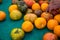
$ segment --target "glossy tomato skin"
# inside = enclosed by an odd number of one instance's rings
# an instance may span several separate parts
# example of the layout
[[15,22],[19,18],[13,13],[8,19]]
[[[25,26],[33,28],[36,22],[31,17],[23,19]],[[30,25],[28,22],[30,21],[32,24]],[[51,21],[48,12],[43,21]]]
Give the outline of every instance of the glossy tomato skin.
[[46,33],[43,38],[43,40],[58,40],[57,36],[55,34],[51,33]]
[[6,19],[6,13],[4,11],[0,11],[0,21],[2,21]]
[[36,2],[33,0],[24,0],[25,3],[30,7]]

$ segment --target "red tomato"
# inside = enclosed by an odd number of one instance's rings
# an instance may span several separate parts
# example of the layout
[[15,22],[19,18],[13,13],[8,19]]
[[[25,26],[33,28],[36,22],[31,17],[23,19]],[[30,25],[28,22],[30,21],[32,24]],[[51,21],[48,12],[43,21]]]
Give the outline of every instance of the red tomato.
[[43,38],[43,40],[58,40],[56,35],[52,33],[46,33]]
[[30,7],[36,2],[33,0],[24,0],[25,3]]

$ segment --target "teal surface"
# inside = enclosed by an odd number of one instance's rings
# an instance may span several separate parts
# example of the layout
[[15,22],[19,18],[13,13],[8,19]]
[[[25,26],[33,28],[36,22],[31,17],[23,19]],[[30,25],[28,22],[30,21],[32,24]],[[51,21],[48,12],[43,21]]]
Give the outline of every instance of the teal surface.
[[[6,20],[2,22],[0,22],[0,40],[11,40],[10,33],[13,28],[21,28],[21,25],[23,22],[24,21],[23,18],[20,20],[16,21],[12,21],[9,16],[8,8],[11,4],[11,0],[3,0],[2,4],[0,4],[0,10],[7,12],[6,13]],[[24,36],[23,40],[42,40],[43,36],[46,32],[48,32],[50,31],[46,28],[48,27],[45,28],[41,30],[39,30],[35,28],[34,29],[33,31],[29,33],[25,33],[25,38]]]

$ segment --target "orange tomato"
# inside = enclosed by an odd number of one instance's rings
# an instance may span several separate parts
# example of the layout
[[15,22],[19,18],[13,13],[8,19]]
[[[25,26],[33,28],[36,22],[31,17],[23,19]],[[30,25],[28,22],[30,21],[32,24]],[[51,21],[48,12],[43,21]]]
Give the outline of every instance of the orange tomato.
[[40,9],[40,5],[38,3],[34,3],[32,6],[32,10],[39,10]]
[[60,37],[60,25],[56,25],[58,26],[55,26],[54,31],[55,34]]
[[53,18],[56,20],[60,23],[60,14],[58,14]]
[[24,30],[26,32],[31,32],[32,31],[34,27],[32,23],[29,21],[25,21],[22,25],[22,30]]
[[12,12],[13,10],[17,10],[18,8],[16,4],[14,4],[9,7],[9,12]]
[[43,12],[41,15],[41,17],[45,18],[47,21],[53,18],[53,15],[47,12]]
[[39,19],[38,17],[35,21],[35,25],[37,29],[41,29],[45,27],[46,25],[46,19],[45,19],[41,17]]
[[54,27],[58,25],[58,22],[56,20],[52,19],[50,19],[47,24],[47,26],[49,30],[53,30],[54,28]]
[[1,11],[0,12],[0,21],[3,21],[6,17],[6,16],[5,12]]
[[48,7],[48,3],[42,3],[41,6],[42,11],[46,11]]

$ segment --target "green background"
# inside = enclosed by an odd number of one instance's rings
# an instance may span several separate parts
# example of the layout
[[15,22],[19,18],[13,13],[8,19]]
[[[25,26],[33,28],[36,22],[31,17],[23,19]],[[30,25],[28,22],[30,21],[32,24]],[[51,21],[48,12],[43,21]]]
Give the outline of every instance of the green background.
[[[8,12],[8,8],[11,4],[11,1],[13,0],[3,0],[2,3],[1,5],[0,3],[0,11],[2,11],[6,12],[6,20],[5,20],[2,22],[0,22],[0,40],[11,40],[10,33],[13,28],[21,28],[21,26],[24,20],[23,21],[23,16],[22,19],[18,20],[19,21],[14,21],[10,19],[9,14],[11,13]],[[47,32],[48,32],[50,31],[46,28],[48,27],[45,28],[41,30],[39,30],[35,28],[34,29],[33,31],[29,33],[25,33],[25,38],[24,36],[23,40],[42,40],[43,39],[43,35]],[[23,12],[23,14],[24,14],[24,13]]]

